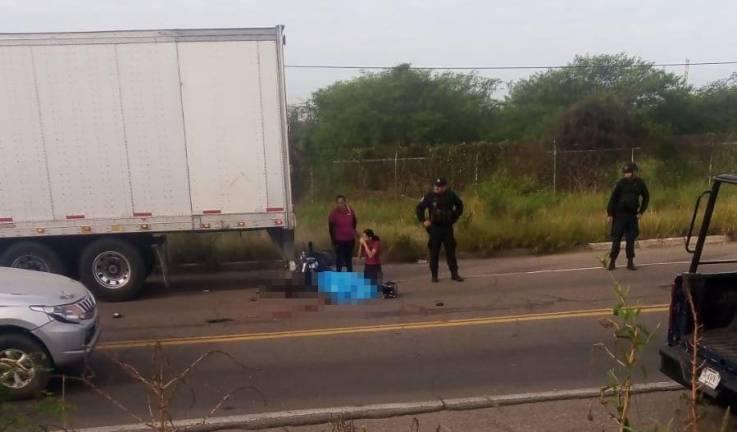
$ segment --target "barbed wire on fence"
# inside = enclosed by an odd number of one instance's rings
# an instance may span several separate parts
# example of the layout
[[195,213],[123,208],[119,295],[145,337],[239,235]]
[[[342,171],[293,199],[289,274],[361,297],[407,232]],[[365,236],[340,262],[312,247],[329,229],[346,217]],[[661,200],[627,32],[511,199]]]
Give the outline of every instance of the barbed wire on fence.
[[[411,148],[399,147],[393,151],[362,158],[345,158],[326,161],[318,166],[311,166],[305,172],[309,177],[304,180],[311,196],[341,188],[350,188],[369,191],[392,191],[401,195],[414,194],[426,190],[432,177],[445,176],[458,189],[499,178],[527,178],[540,187],[557,191],[597,190],[608,189],[619,174],[618,168],[624,161],[648,161],[646,166],[658,171],[646,173],[651,176],[686,175],[709,179],[720,172],[737,171],[737,144],[730,136],[707,139],[703,136],[658,143],[634,142],[629,146],[596,149],[562,148],[552,141],[520,144],[508,142],[492,143],[468,143],[424,148],[418,147]],[[689,165],[676,173],[675,163]]]

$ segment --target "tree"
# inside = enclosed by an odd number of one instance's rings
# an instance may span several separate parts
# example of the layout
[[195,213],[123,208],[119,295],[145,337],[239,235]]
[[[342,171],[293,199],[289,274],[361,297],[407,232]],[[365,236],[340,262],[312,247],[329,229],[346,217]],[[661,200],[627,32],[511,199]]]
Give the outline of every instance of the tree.
[[603,149],[621,146],[621,141],[638,135],[639,131],[636,125],[631,112],[623,103],[621,99],[610,94],[589,96],[574,104],[560,115],[556,130],[554,131],[559,147],[572,150]]
[[729,78],[711,83],[698,91],[696,97],[696,102],[697,108],[694,110],[699,120],[699,132],[712,132],[716,133],[733,132],[737,131],[737,73],[733,73]]
[[435,74],[428,71],[411,69],[407,63],[392,69],[378,73],[365,73],[359,77],[348,81],[338,82],[313,94],[311,102],[309,142],[322,155],[339,156],[356,156],[413,144],[434,144],[481,140],[492,126],[498,103],[491,96],[499,81],[470,74],[443,73]]
[[287,115],[288,127],[289,149],[291,168],[292,193],[297,200],[302,197],[308,192],[309,184],[308,180],[309,176],[308,168],[311,151],[310,132],[314,123],[310,117],[311,110],[309,104],[295,105],[288,107]]
[[508,137],[543,136],[560,127],[559,123],[566,112],[575,105],[592,98],[613,103],[612,107],[626,110],[635,120],[639,127],[631,128],[640,132],[669,130],[674,127],[669,116],[655,118],[652,114],[673,101],[688,95],[690,90],[681,77],[658,69],[651,63],[623,54],[612,55],[578,56],[564,68],[538,73],[515,84],[504,103],[503,118],[505,127],[497,133]]

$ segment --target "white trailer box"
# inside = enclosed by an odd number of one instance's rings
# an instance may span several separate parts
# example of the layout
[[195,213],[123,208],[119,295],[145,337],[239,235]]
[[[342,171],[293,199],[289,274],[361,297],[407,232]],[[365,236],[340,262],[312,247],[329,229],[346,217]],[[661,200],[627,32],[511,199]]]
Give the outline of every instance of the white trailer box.
[[[0,35],[0,216],[0,265],[32,268],[78,275],[99,294],[110,299],[129,299],[140,287],[146,275],[134,275],[137,258],[119,250],[122,243],[144,250],[151,242],[139,240],[157,233],[229,230],[268,229],[282,238],[295,227],[290,184],[283,60],[282,26],[272,28],[199,30],[172,30]],[[147,251],[139,251],[146,262]]]

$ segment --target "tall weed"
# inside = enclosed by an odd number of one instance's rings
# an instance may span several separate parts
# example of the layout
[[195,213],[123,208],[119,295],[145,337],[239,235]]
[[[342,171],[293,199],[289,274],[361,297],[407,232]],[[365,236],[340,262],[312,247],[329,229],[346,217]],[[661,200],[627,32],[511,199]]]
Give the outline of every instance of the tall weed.
[[[593,242],[609,241],[609,227],[606,217],[608,192],[569,193],[554,194],[551,190],[537,187],[534,182],[524,177],[500,175],[491,180],[469,188],[461,194],[465,204],[465,211],[455,228],[460,253],[482,257],[489,256],[506,249],[523,248],[535,253],[549,253],[567,250]],[[426,233],[416,220],[415,208],[420,198],[374,192],[349,196],[349,202],[358,216],[360,230],[371,228],[381,237],[386,261],[413,261],[426,256]],[[274,258],[279,254],[266,235],[255,233],[228,233],[197,236],[172,236],[171,251],[177,261],[223,261]],[[695,199],[709,185],[700,180],[683,184],[667,186],[649,182],[651,197],[650,208],[641,220],[641,238],[661,238],[686,235]],[[335,204],[330,199],[320,202],[302,202],[297,207],[297,242],[302,245],[311,240],[318,248],[330,248],[327,217]],[[724,187],[711,227],[711,234],[735,235],[737,224],[737,192],[736,188]]]

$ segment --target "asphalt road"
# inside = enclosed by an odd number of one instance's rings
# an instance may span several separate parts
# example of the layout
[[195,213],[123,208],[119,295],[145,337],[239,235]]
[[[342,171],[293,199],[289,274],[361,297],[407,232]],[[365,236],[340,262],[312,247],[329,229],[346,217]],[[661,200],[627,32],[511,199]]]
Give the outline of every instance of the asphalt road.
[[[273,275],[230,273],[180,276],[168,290],[153,281],[145,299],[121,304],[101,304],[104,333],[99,349],[90,360],[95,385],[140,418],[148,415],[147,388],[116,364],[113,358],[132,365],[145,377],[152,377],[158,368],[152,357],[152,341],[163,340],[164,370],[167,377],[174,377],[208,351],[223,351],[204,360],[180,384],[173,395],[171,411],[177,419],[205,416],[225,395],[238,389],[220,408],[218,416],[296,409],[408,401],[594,387],[606,384],[606,372],[613,364],[595,344],[611,342],[611,337],[599,323],[613,303],[611,275],[599,267],[596,251],[541,257],[515,257],[461,262],[463,274],[469,279],[461,284],[446,280],[432,285],[425,265],[386,266],[387,278],[400,281],[401,298],[354,306],[326,306],[315,299],[286,299],[264,298],[264,286]],[[666,323],[671,282],[677,273],[686,269],[689,257],[679,248],[641,250],[639,272],[617,271],[612,274],[630,290],[631,303],[646,306],[643,320],[651,329]],[[136,422],[133,417],[81,383],[66,382],[65,394],[72,407],[72,427],[89,427]],[[665,327],[644,355],[643,364],[649,373],[640,382],[667,380],[658,372],[658,350]],[[737,255],[736,245],[711,246],[710,257],[723,258]],[[111,318],[114,312],[122,314],[120,319]]]

